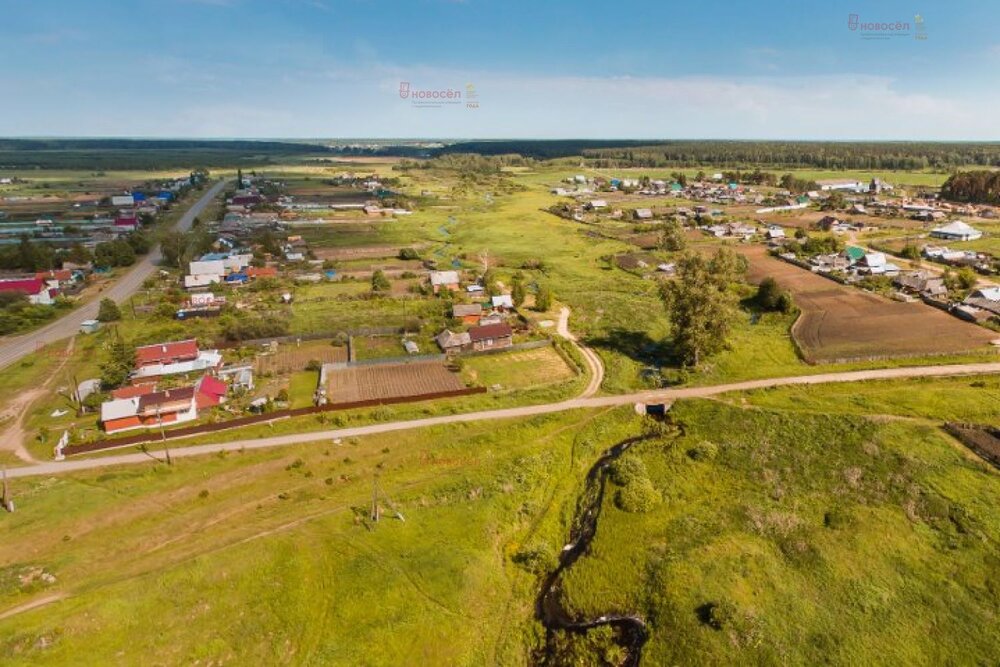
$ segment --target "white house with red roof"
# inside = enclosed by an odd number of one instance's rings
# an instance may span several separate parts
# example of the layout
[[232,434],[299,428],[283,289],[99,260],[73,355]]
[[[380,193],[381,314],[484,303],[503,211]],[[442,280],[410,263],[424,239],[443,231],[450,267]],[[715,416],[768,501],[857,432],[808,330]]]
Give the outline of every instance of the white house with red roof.
[[132,377],[142,378],[218,369],[222,364],[222,355],[216,350],[200,350],[195,339],[143,346],[136,349],[136,367]]
[[56,291],[48,285],[46,281],[38,278],[30,278],[28,279],[10,279],[0,280],[0,293],[19,293],[25,295],[30,303],[37,305],[53,305]]

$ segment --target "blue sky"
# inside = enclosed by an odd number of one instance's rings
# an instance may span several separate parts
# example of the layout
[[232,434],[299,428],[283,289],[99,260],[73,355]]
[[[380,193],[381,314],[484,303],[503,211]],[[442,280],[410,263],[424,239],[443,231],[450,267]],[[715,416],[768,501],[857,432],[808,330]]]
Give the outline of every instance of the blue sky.
[[[995,0],[929,1],[865,0],[729,2],[640,2],[433,0],[0,0],[0,90],[6,91],[0,113],[0,136],[593,138],[1000,139],[1000,3]],[[462,103],[427,108],[399,96],[401,80],[420,90],[476,89],[478,109]],[[866,23],[909,23],[909,31],[865,30]],[[856,13],[861,25],[852,32],[847,22]],[[917,14],[926,39],[917,39]]]

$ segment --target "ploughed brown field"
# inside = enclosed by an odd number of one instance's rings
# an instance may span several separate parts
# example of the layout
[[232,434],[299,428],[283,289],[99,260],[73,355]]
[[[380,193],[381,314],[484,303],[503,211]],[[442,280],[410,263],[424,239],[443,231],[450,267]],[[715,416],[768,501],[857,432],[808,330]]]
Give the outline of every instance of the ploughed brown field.
[[358,366],[336,370],[330,373],[328,388],[328,400],[334,404],[430,394],[464,389],[464,385],[458,375],[448,370],[443,363],[434,361],[397,364]]
[[328,340],[323,342],[309,342],[297,347],[286,346],[280,349],[277,353],[258,357],[255,362],[256,372],[261,373],[289,373],[303,370],[313,359],[322,363],[342,363],[347,361],[347,347],[333,347]]
[[964,322],[947,313],[919,302],[909,303],[898,302],[851,287],[845,286],[773,257],[761,246],[748,246],[738,248],[750,261],[749,279],[754,283],[770,276],[791,293],[802,313],[791,331],[807,361],[820,362],[957,353],[984,348],[999,335],[976,325]]

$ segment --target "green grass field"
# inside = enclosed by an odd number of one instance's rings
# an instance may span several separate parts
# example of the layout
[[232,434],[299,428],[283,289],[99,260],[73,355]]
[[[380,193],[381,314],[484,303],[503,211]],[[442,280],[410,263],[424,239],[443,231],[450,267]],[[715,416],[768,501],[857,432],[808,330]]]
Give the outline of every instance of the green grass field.
[[992,631],[1000,601],[997,549],[1000,527],[995,507],[1000,498],[1000,476],[932,426],[901,421],[870,420],[842,415],[832,400],[817,412],[800,411],[797,395],[774,400],[795,411],[732,407],[708,402],[677,403],[671,414],[684,433],[640,444],[636,450],[660,499],[649,513],[629,513],[617,508],[618,486],[610,485],[592,552],[572,567],[566,579],[566,599],[572,611],[587,619],[610,613],[641,613],[650,623],[651,633],[644,664],[899,664],[920,665],[989,663],[1000,649],[1000,639]]
[[[531,614],[534,577],[508,561],[525,541],[559,541],[560,508],[573,493],[579,466],[601,442],[625,431],[634,417],[600,418],[588,412],[513,423],[470,425],[286,449],[145,466],[17,484],[18,513],[3,516],[5,537],[0,547],[2,610],[47,594],[67,596],[64,600],[0,621],[0,655],[6,665],[69,664],[83,655],[96,664],[147,664],[152,656],[161,663],[404,664],[417,657],[430,664],[524,664],[538,634]],[[374,474],[406,521],[386,518],[373,530],[365,518]],[[56,578],[47,584],[40,572]]]
[[[84,653],[94,662],[122,664],[213,662],[394,665],[418,657],[431,664],[529,664],[543,637],[532,611],[540,580],[563,545],[585,472],[604,449],[645,429],[629,407],[610,411],[577,411],[515,422],[476,423],[236,454],[14,482],[18,513],[3,516],[6,539],[0,542],[0,612],[49,596],[49,604],[0,620],[0,655],[6,665],[62,665]],[[780,389],[725,396],[722,401],[682,401],[670,413],[684,434],[672,430],[635,448],[660,499],[648,513],[626,513],[616,506],[618,487],[610,483],[593,548],[564,574],[567,605],[584,618],[617,612],[642,614],[651,629],[643,664],[939,664],[988,661],[1000,648],[990,628],[1000,603],[997,554],[1000,477],[934,426],[934,418],[985,420],[996,414],[997,379],[964,378]],[[367,518],[373,474],[404,522],[386,516],[374,530]],[[913,419],[919,403],[928,404],[926,415]]]

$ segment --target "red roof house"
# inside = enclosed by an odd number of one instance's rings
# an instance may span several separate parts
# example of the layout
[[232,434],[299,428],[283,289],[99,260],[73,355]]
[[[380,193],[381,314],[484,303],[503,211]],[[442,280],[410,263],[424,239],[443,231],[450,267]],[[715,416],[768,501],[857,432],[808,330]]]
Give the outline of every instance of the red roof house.
[[48,286],[45,281],[37,278],[30,279],[22,279],[0,280],[0,292],[15,293],[21,293],[28,297],[31,303],[43,305],[48,305],[53,302],[52,295]]
[[193,339],[188,340],[143,346],[136,349],[136,364],[138,368],[159,364],[170,364],[185,361],[192,361],[198,358],[199,352],[197,341]]
[[126,399],[138,397],[155,392],[156,390],[156,384],[141,384],[139,385],[132,385],[119,388],[112,391],[111,394],[114,399]]
[[196,386],[197,391],[195,399],[198,410],[215,406],[224,402],[228,390],[228,386],[225,381],[215,377],[206,375],[202,377]]

